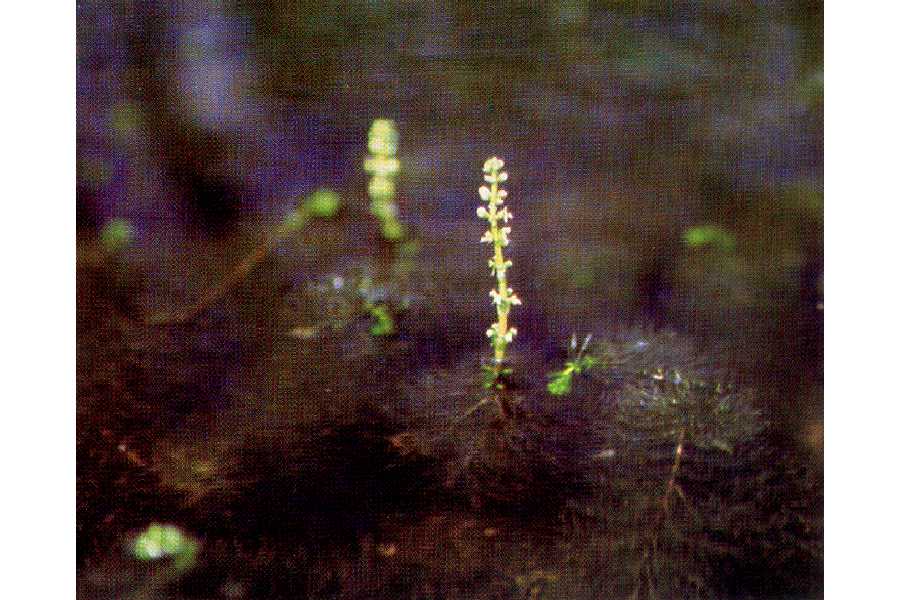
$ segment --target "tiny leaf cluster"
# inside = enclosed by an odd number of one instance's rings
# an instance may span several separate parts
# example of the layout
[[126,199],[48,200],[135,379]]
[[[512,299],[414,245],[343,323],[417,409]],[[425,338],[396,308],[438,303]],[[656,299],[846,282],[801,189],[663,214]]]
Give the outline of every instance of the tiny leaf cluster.
[[[547,385],[547,390],[550,394],[558,396],[566,395],[571,393],[574,376],[585,373],[592,368],[599,362],[597,358],[585,353],[590,343],[592,336],[587,335],[581,345],[580,349],[577,354],[573,358],[566,362],[564,368],[558,371],[553,372],[548,375],[550,380]],[[570,349],[573,353],[578,347],[578,342],[577,337],[573,334],[570,345]]]

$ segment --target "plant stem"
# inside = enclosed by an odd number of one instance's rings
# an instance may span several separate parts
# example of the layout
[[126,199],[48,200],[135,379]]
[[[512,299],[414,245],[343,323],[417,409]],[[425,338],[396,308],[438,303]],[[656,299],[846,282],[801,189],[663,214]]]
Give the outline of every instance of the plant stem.
[[[496,216],[499,197],[498,183],[494,182],[491,186],[489,212],[492,217],[490,224],[494,248],[494,265],[504,265],[505,261],[502,249],[502,238],[499,226],[499,220]],[[498,376],[504,359],[506,343],[505,339],[508,329],[508,322],[509,306],[498,302],[497,309],[498,324],[496,342],[494,350],[495,372]],[[498,292],[501,298],[507,298],[507,291],[506,269],[499,266],[495,269],[498,285]]]

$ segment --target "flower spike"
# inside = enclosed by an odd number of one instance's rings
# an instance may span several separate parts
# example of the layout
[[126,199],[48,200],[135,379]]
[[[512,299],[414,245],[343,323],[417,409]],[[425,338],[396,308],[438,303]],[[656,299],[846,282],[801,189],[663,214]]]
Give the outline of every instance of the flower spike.
[[512,219],[512,213],[506,208],[500,208],[508,193],[498,185],[508,180],[508,175],[503,169],[504,161],[496,157],[491,157],[483,165],[484,179],[488,185],[483,185],[478,189],[479,196],[487,205],[478,207],[476,211],[477,216],[489,222],[489,228],[479,241],[493,244],[493,255],[488,262],[491,273],[496,277],[497,285],[490,293],[491,302],[496,305],[497,319],[486,331],[494,352],[492,372],[494,385],[504,371],[503,366],[507,347],[517,332],[516,327],[509,327],[509,314],[512,306],[523,304],[507,282],[507,270],[512,266],[512,262],[504,259],[503,248],[509,246],[511,227],[504,225]]

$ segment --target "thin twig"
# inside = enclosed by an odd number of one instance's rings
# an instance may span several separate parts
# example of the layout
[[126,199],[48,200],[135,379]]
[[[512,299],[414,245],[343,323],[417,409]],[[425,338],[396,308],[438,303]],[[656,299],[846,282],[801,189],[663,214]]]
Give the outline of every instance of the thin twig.
[[[658,542],[660,526],[669,515],[671,494],[675,491],[684,501],[686,506],[693,512],[681,487],[676,481],[684,451],[684,446],[686,431],[683,426],[679,431],[678,442],[674,454],[674,458],[665,492],[660,501],[660,510],[657,514],[652,529],[652,536],[650,543],[656,552]],[[646,546],[638,569],[638,581],[630,597],[636,600],[639,596],[641,575],[646,566],[648,581],[648,591],[655,597],[655,591],[652,580],[652,573],[648,565],[649,552]]]
[[662,501],[662,505],[665,516],[669,515],[669,500],[676,485],[676,479],[680,465],[683,453],[685,434],[685,430],[683,427],[679,433],[678,443],[675,452],[675,456],[670,475],[666,488],[666,492]]
[[262,242],[253,251],[237,264],[227,276],[215,287],[203,294],[199,300],[189,306],[170,314],[156,314],[147,319],[147,323],[154,325],[184,324],[198,317],[245,279],[263,259],[267,257],[286,236],[269,233]]

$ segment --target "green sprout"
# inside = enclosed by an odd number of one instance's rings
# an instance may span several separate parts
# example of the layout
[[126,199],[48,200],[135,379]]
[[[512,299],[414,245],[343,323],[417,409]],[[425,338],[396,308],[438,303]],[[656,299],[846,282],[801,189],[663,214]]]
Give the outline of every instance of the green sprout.
[[381,304],[376,304],[368,306],[368,311],[374,322],[369,331],[372,336],[392,336],[396,331],[396,327],[394,321],[385,305]]
[[298,232],[305,227],[311,218],[330,219],[336,215],[340,207],[340,199],[337,193],[323,188],[316,191],[285,216],[277,228],[276,237],[281,238]]
[[131,552],[135,559],[146,562],[164,559],[173,559],[173,563],[177,571],[186,570],[193,566],[199,548],[197,542],[175,525],[152,523],[138,535],[131,544]]
[[378,337],[387,337],[396,334],[396,327],[394,319],[385,300],[383,291],[377,289],[373,289],[373,283],[370,277],[364,277],[359,281],[358,292],[363,301],[363,307],[373,322],[368,332],[373,336]]
[[[550,394],[558,396],[566,395],[571,393],[573,379],[575,375],[579,375],[585,373],[597,364],[598,359],[590,355],[585,353],[590,343],[592,337],[590,334],[586,336],[574,358],[566,362],[565,366],[562,370],[550,373],[548,376],[550,380],[547,385],[547,390]],[[574,352],[578,347],[577,337],[573,334],[570,344],[570,351]]]
[[396,190],[395,178],[400,169],[400,162],[397,156],[399,135],[393,121],[388,119],[377,119],[372,122],[368,135],[368,148],[370,155],[365,158],[364,169],[370,176],[368,191],[370,198],[370,211],[378,220],[381,226],[383,238],[394,242],[401,239],[405,236],[404,228],[397,218],[397,207],[394,201]]
[[506,272],[513,263],[503,257],[503,248],[508,246],[511,229],[507,224],[512,218],[512,213],[505,207],[501,207],[508,193],[498,186],[507,180],[508,174],[502,170],[504,162],[495,156],[485,162],[483,167],[484,179],[489,185],[482,185],[479,189],[480,197],[488,206],[479,206],[476,212],[477,216],[488,221],[489,228],[479,241],[493,245],[493,256],[487,261],[492,275],[496,276],[497,288],[490,291],[491,302],[496,305],[497,321],[490,326],[486,332],[494,351],[493,363],[488,372],[493,378],[488,385],[495,385],[500,377],[508,372],[503,366],[507,347],[517,332],[516,327],[509,327],[509,315],[512,305],[521,305],[521,301],[508,285]]

